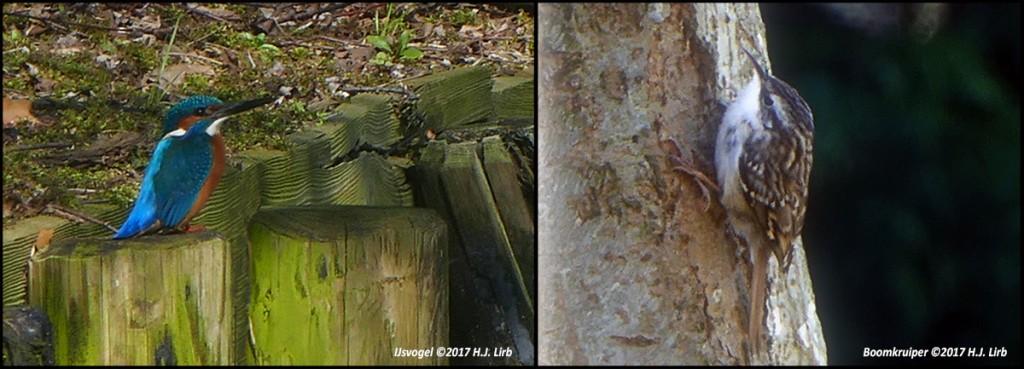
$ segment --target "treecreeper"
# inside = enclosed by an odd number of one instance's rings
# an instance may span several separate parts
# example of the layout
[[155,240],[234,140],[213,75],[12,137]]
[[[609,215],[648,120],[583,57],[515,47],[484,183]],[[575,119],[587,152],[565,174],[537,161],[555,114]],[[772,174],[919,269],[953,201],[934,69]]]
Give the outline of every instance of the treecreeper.
[[747,49],[743,48],[755,67],[754,76],[727,108],[718,132],[715,151],[715,162],[718,183],[721,189],[721,202],[727,214],[729,224],[737,239],[747,245],[752,265],[752,271],[749,295],[748,345],[751,358],[761,351],[768,292],[767,277],[769,256],[775,254],[784,275],[790,267],[794,240],[800,235],[804,222],[807,204],[809,178],[812,162],[814,124],[810,108],[794,88],[769,73]]

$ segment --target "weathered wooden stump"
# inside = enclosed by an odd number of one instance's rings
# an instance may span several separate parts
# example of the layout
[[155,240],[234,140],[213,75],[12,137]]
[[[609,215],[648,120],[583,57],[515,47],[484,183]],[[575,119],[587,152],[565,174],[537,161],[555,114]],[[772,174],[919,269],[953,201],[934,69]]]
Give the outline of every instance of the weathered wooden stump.
[[490,187],[494,202],[512,252],[510,261],[515,261],[514,269],[518,269],[525,287],[529,293],[529,301],[536,301],[536,277],[535,264],[536,260],[535,229],[533,217],[528,206],[519,183],[519,169],[505,148],[505,144],[497,135],[482,139],[482,161],[487,183]]
[[448,346],[448,284],[446,224],[433,210],[407,207],[306,206],[265,209],[256,214],[250,228],[253,262],[250,315],[256,365],[288,365],[447,364],[447,359],[436,355],[422,358],[395,355],[397,350],[421,350]]
[[171,364],[194,365],[230,364],[238,354],[232,343],[233,332],[232,265],[227,243],[216,233],[204,232],[192,234],[144,237],[136,240],[116,241],[100,239],[70,239],[56,243],[33,257],[29,263],[29,303],[41,307],[49,316],[53,325],[57,365],[140,365]]
[[[451,145],[436,141],[429,143],[417,165],[415,177],[422,203],[445,215],[451,222],[453,234],[450,290],[453,300],[460,303],[452,305],[452,328],[452,347],[490,347],[511,350],[508,354],[484,357],[472,356],[453,358],[459,365],[531,365],[534,361],[534,310],[526,280],[533,280],[533,256],[532,220],[523,219],[523,196],[517,189],[515,177],[502,172],[503,160],[493,147],[496,140],[484,140],[489,143],[468,142]],[[489,164],[480,163],[479,152],[491,157]],[[513,242],[526,243],[517,246]]]

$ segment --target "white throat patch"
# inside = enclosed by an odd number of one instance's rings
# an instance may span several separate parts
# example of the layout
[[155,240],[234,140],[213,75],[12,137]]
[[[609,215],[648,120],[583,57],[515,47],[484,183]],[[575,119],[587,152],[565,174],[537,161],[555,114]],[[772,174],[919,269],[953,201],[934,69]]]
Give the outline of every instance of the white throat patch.
[[219,133],[219,128],[221,124],[229,118],[230,117],[223,117],[216,120],[206,129],[206,133],[210,136],[212,137]]

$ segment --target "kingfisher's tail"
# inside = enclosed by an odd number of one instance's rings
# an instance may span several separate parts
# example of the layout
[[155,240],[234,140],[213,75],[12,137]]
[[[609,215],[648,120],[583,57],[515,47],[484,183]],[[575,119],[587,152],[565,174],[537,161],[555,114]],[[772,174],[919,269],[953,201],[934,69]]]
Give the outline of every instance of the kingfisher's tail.
[[123,239],[132,237],[140,234],[148,230],[157,223],[156,209],[153,194],[144,186],[143,190],[140,195],[127,219],[112,239]]

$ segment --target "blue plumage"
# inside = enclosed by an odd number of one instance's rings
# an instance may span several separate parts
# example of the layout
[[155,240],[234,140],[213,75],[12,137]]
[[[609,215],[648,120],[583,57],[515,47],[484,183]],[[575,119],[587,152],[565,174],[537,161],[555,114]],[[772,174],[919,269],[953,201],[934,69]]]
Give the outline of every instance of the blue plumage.
[[202,120],[190,128],[184,136],[176,137],[167,134],[158,144],[144,178],[139,198],[125,223],[115,236],[115,239],[127,238],[148,230],[160,221],[159,226],[169,228],[177,227],[191,208],[208,176],[213,163],[211,137],[204,132],[213,120]]
[[[168,111],[164,121],[164,136],[158,143],[143,180],[139,196],[128,218],[113,238],[122,239],[139,235],[158,228],[180,228],[188,222],[194,207],[201,207],[219,179],[222,168],[214,168],[216,163],[223,163],[223,157],[215,159],[214,155],[223,155],[223,139],[213,140],[219,134],[216,126],[229,116],[271,102],[270,98],[258,99],[232,105],[223,105],[219,99],[207,96],[197,96],[183,100]],[[188,130],[181,130],[183,121]],[[202,191],[209,182],[210,187]],[[219,144],[219,151],[213,148]]]

